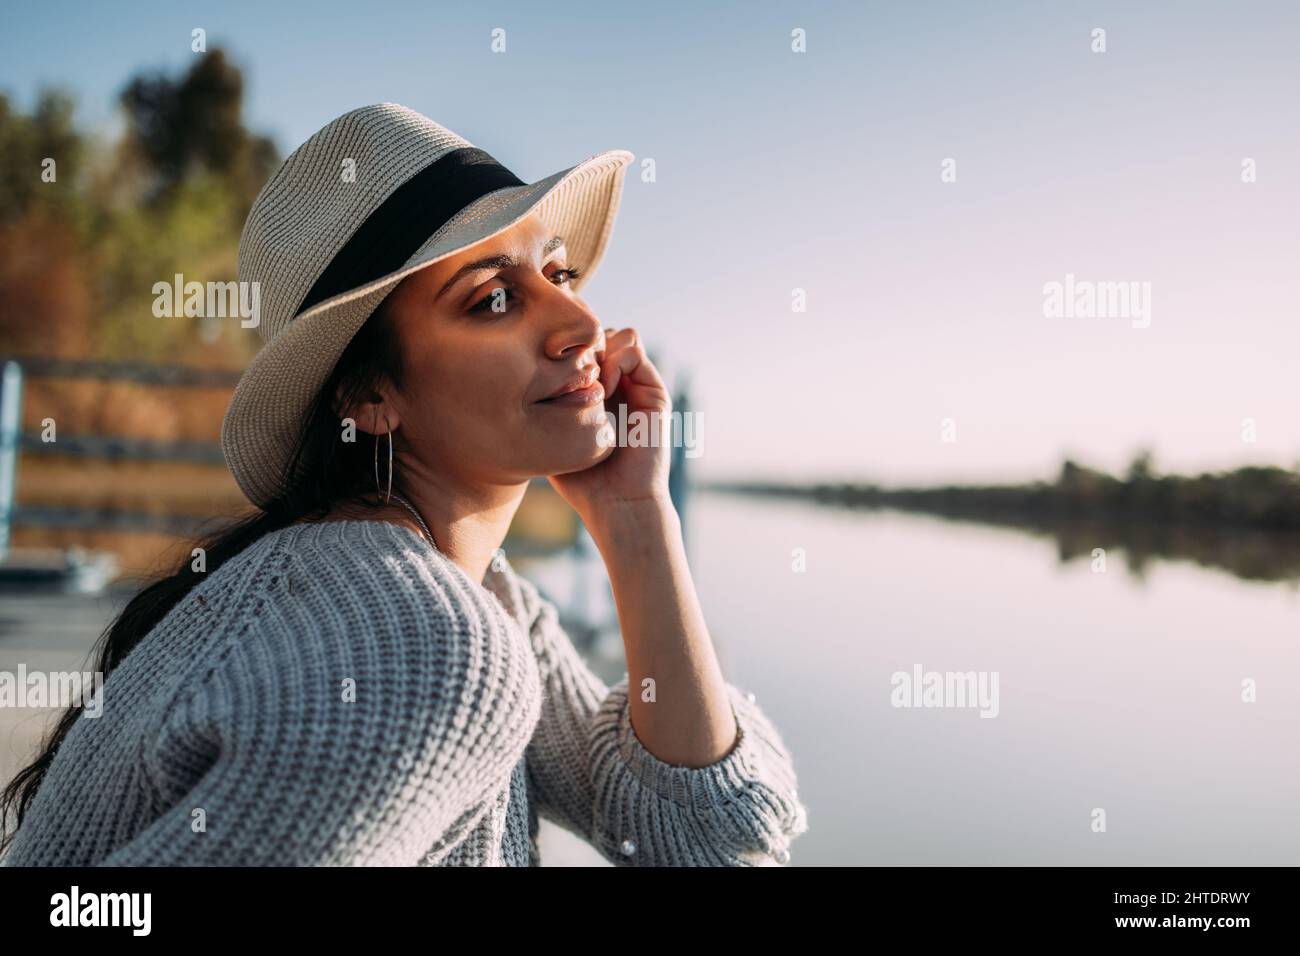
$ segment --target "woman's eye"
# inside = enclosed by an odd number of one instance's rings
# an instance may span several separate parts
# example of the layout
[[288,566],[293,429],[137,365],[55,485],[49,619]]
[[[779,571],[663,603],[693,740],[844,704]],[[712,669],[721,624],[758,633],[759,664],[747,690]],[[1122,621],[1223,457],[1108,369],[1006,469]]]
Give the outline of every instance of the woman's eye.
[[509,289],[503,287],[499,287],[491,292],[481,300],[471,307],[469,311],[474,312],[486,311],[490,309],[495,301],[499,299],[504,302],[514,297],[509,294]]
[[[504,303],[511,301],[517,298],[508,287],[502,286],[493,290],[487,295],[469,308],[468,312],[475,313],[491,310],[495,301],[499,299]],[[580,278],[581,272],[575,268],[561,268],[551,275],[551,281],[557,285],[567,285]],[[499,311],[505,312],[504,308]]]

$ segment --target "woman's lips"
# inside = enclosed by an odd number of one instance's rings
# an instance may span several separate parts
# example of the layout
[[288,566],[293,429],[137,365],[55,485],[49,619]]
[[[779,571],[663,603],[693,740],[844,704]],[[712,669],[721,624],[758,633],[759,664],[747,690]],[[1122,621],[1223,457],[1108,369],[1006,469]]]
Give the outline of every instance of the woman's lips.
[[558,397],[542,400],[536,404],[574,406],[584,406],[594,404],[603,401],[605,395],[602,383],[598,380],[589,387],[568,392]]

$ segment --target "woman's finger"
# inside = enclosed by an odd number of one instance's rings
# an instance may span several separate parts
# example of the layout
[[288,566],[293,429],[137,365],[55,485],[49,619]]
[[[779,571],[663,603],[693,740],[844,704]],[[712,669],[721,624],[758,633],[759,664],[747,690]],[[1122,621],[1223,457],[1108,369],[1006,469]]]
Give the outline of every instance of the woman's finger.
[[645,357],[643,349],[637,344],[625,346],[613,352],[607,353],[601,375],[601,381],[607,398],[612,396],[623,376],[629,375],[638,367]]
[[[639,345],[639,337],[633,328],[605,328],[605,347],[598,356],[598,360],[602,366],[602,377],[604,374],[605,366],[609,364],[609,357],[631,346]],[[606,386],[606,395],[612,393],[612,387]],[[614,387],[617,387],[617,377],[614,382]],[[606,381],[602,378],[602,383]]]
[[639,339],[635,329],[629,328],[618,329],[608,327],[605,331],[605,345],[603,350],[606,355],[629,345],[638,343]]

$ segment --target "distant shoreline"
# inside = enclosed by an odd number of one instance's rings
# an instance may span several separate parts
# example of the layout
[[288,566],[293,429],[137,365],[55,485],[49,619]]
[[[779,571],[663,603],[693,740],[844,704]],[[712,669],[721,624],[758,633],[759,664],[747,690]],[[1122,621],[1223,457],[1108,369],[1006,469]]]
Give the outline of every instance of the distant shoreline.
[[954,521],[1003,527],[1055,539],[1061,563],[1091,558],[1099,548],[1124,552],[1130,572],[1141,578],[1152,559],[1179,560],[1228,571],[1241,579],[1263,581],[1300,581],[1300,473],[1274,467],[1246,467],[1232,471],[1189,476],[1152,474],[1148,457],[1139,456],[1122,479],[1066,460],[1056,481],[1001,485],[959,485],[889,488],[867,483],[786,484],[774,482],[701,482],[695,486],[701,490],[752,496],[805,500],[832,507],[922,513]]
[[819,483],[799,485],[768,482],[710,482],[697,485],[703,490],[809,499],[847,507],[884,508],[997,521],[1016,520],[1036,525],[1078,521],[1113,521],[1243,528],[1300,533],[1300,473],[1275,467],[1245,467],[1232,471],[1189,476],[1152,474],[1145,459],[1137,460],[1123,479],[1066,460],[1056,480],[1004,485],[952,485],[892,488],[868,483]]

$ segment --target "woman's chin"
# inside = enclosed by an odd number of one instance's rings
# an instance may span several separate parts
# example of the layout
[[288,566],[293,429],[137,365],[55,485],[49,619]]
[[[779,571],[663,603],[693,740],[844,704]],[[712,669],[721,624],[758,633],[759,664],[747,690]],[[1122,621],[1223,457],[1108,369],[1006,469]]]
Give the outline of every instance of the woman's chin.
[[567,435],[551,444],[547,449],[549,461],[546,474],[565,474],[590,468],[607,458],[615,451],[612,430],[603,431],[594,429],[590,430],[583,429],[577,434]]

